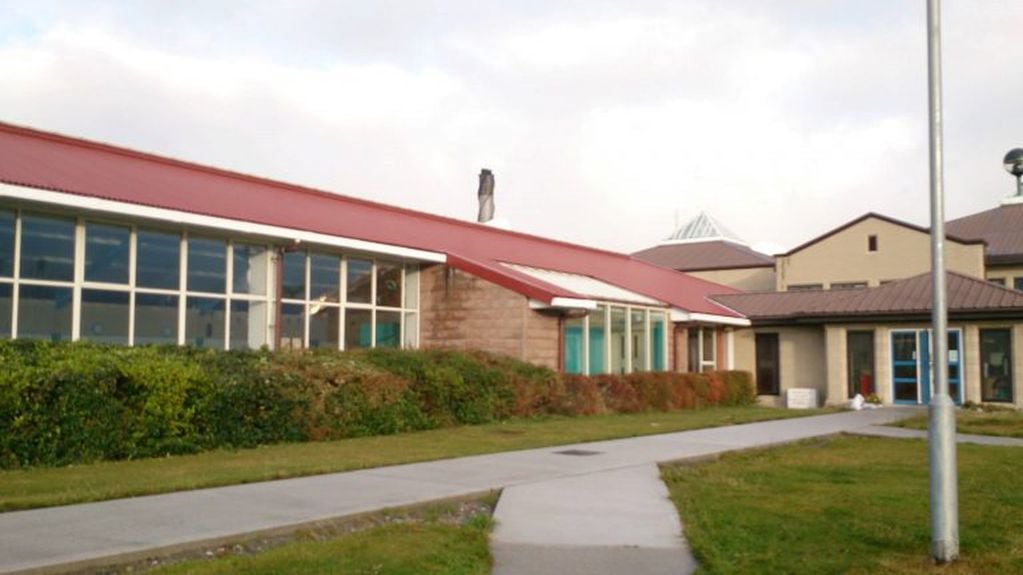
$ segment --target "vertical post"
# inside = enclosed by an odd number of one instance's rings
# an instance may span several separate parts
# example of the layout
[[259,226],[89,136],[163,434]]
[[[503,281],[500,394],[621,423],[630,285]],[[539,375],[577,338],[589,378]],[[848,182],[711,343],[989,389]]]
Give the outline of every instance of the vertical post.
[[932,530],[932,556],[937,563],[948,563],[956,560],[959,554],[958,509],[954,406],[948,390],[946,281],[944,259],[943,161],[940,32],[940,0],[927,0],[929,104],[929,141],[932,283],[933,296],[932,307],[933,392],[929,408],[929,432],[930,502]]

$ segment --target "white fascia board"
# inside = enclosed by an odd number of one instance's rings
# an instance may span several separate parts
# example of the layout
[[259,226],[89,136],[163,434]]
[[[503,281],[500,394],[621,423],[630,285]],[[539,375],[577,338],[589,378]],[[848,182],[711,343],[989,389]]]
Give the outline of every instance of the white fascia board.
[[163,208],[157,208],[124,202],[0,183],[0,197],[8,197],[16,199],[154,220],[179,224],[199,226],[234,232],[279,238],[291,242],[295,241],[326,245],[352,250],[375,253],[424,262],[445,263],[447,259],[446,254],[423,250],[276,226],[254,223]]
[[544,309],[557,308],[578,309],[595,310],[598,306],[597,302],[593,300],[589,300],[573,298],[556,297],[551,300],[550,305],[538,300],[530,299],[529,304],[531,309]]
[[671,321],[676,322],[699,322],[744,327],[750,327],[751,323],[747,318],[742,318],[692,312],[678,308],[671,309]]

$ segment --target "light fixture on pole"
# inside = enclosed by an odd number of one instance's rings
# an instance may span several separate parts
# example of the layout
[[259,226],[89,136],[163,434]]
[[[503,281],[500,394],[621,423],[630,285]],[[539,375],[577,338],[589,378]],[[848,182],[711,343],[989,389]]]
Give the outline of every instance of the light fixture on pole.
[[1004,168],[1012,175],[1017,178],[1017,186],[1016,197],[1023,197],[1023,148],[1014,148],[1005,155],[1003,162]]

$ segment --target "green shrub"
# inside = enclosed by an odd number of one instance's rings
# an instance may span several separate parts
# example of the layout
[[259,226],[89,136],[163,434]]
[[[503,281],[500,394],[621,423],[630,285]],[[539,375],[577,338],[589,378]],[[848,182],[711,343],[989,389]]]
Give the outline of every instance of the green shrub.
[[303,441],[395,433],[453,425],[480,424],[514,416],[571,415],[687,409],[715,405],[744,405],[756,401],[751,376],[744,372],[684,373],[644,373],[594,376],[560,375],[549,369],[482,352],[372,350],[350,351],[218,351],[174,346],[128,347],[21,340],[0,342],[0,468],[11,468],[157,456],[224,447],[245,447],[285,441]]

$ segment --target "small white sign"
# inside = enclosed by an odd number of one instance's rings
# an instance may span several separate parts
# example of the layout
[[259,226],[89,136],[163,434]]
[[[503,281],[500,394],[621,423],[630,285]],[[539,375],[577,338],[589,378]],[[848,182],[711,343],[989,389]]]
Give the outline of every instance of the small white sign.
[[817,390],[812,388],[793,388],[788,390],[787,389],[786,402],[787,407],[791,409],[809,409],[817,407]]

